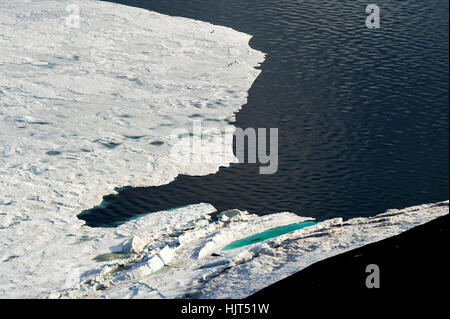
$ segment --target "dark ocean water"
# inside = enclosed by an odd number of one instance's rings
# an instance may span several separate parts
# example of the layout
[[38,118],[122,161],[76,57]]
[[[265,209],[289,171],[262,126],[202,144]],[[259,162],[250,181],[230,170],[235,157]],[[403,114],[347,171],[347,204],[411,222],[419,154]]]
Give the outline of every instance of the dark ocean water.
[[279,127],[279,169],[275,175],[259,175],[257,164],[240,164],[221,169],[218,173],[202,177],[180,176],[170,184],[158,187],[123,188],[118,195],[104,197],[104,206],[83,213],[80,217],[92,226],[111,226],[142,214],[202,202],[212,203],[219,211],[231,208],[243,209],[259,214],[288,211],[322,220],[338,216],[346,218],[374,215],[386,210],[448,199],[449,171],[449,66],[448,55],[449,25],[449,0],[435,0],[375,1],[381,10],[381,28],[369,30],[365,25],[367,1],[345,0],[279,0],[173,1],[112,1],[168,14],[196,19],[230,27],[253,35],[250,46],[268,54],[261,73],[249,92],[248,103],[237,113],[235,126],[245,128]]

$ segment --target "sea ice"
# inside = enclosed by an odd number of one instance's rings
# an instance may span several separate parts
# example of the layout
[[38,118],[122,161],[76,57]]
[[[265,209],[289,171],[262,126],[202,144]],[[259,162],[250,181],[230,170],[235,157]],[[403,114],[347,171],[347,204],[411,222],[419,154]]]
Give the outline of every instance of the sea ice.
[[[76,217],[79,213],[100,203],[104,195],[114,193],[115,187],[160,185],[170,182],[179,174],[208,174],[237,161],[232,152],[231,142],[223,149],[213,139],[203,148],[204,156],[221,153],[217,160],[200,163],[178,161],[171,156],[172,130],[192,127],[192,116],[211,120],[204,124],[219,129],[233,128],[228,122],[246,101],[248,90],[260,72],[257,68],[264,59],[264,54],[251,48],[248,43],[251,36],[228,28],[179,17],[170,17],[146,10],[93,0],[66,1],[14,1],[0,0],[0,263],[0,297],[35,297],[40,294],[67,286],[67,278],[80,277],[83,272],[95,267],[93,257],[111,251],[123,241],[123,235],[112,229],[91,229]],[[144,248],[136,237],[128,250],[137,252]]]
[[[391,210],[373,217],[352,219],[345,221],[339,218],[330,219],[269,239],[229,250],[221,250],[225,245],[253,234],[281,225],[290,225],[306,219],[289,213],[280,213],[263,216],[256,216],[243,211],[232,210],[242,219],[231,222],[219,220],[214,221],[215,227],[205,227],[204,222],[205,218],[200,215],[191,215],[187,212],[204,210],[205,216],[211,214],[211,206],[205,204],[195,205],[176,210],[151,214],[136,222],[143,224],[158,220],[163,216],[184,214],[184,221],[158,230],[158,227],[137,231],[140,236],[151,230],[152,237],[143,251],[125,260],[108,261],[86,273],[77,286],[55,292],[43,297],[56,298],[110,297],[117,298],[128,298],[130,289],[136,292],[132,295],[138,298],[240,298],[245,297],[318,261],[400,233],[421,224],[449,213],[448,201],[440,203],[423,205],[397,210]],[[189,241],[178,240],[190,232]],[[132,225],[125,224],[118,227],[126,229]]]

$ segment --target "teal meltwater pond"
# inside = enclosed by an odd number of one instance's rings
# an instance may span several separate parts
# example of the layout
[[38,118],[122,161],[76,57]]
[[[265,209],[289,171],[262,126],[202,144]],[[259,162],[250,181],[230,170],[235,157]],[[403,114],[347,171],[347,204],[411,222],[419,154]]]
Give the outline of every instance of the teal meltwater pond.
[[260,233],[238,240],[232,242],[223,248],[223,250],[229,250],[241,247],[259,242],[285,234],[316,224],[316,222],[312,221],[306,221],[304,222],[296,223],[278,227],[272,228]]

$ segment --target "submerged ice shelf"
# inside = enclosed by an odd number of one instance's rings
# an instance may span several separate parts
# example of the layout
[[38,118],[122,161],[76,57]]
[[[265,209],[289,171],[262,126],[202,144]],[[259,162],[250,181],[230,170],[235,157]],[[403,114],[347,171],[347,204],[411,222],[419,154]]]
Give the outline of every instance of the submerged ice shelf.
[[311,221],[302,222],[273,228],[269,229],[257,234],[244,238],[234,241],[224,247],[223,250],[229,250],[238,248],[260,242],[272,238],[282,235],[287,234],[296,230],[304,228],[316,224],[315,222]]

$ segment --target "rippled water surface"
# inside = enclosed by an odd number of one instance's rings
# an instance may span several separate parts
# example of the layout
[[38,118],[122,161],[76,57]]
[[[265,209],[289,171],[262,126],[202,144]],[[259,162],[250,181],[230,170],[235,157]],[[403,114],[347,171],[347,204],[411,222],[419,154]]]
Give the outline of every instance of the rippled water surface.
[[170,1],[113,1],[119,3],[142,7],[165,14],[183,16],[226,26],[254,35],[250,46],[268,54],[260,75],[249,92],[248,104],[236,115],[236,127],[279,127],[279,171],[273,175],[258,175],[258,165],[241,164],[222,169],[216,174],[201,177],[179,176],[172,184],[156,187],[123,189],[118,196],[106,196],[104,206],[81,215],[91,226],[112,225],[144,213],[202,202],[212,203],[218,210],[233,208],[244,209],[259,214],[287,211],[322,219],[338,216],[349,217],[375,215],[387,209],[448,199],[448,104],[449,100],[448,81],[448,18],[449,2],[445,0],[376,1],[381,10],[381,29],[370,30],[365,27],[365,6],[371,2],[350,0],[283,0],[225,1],[174,0]]

